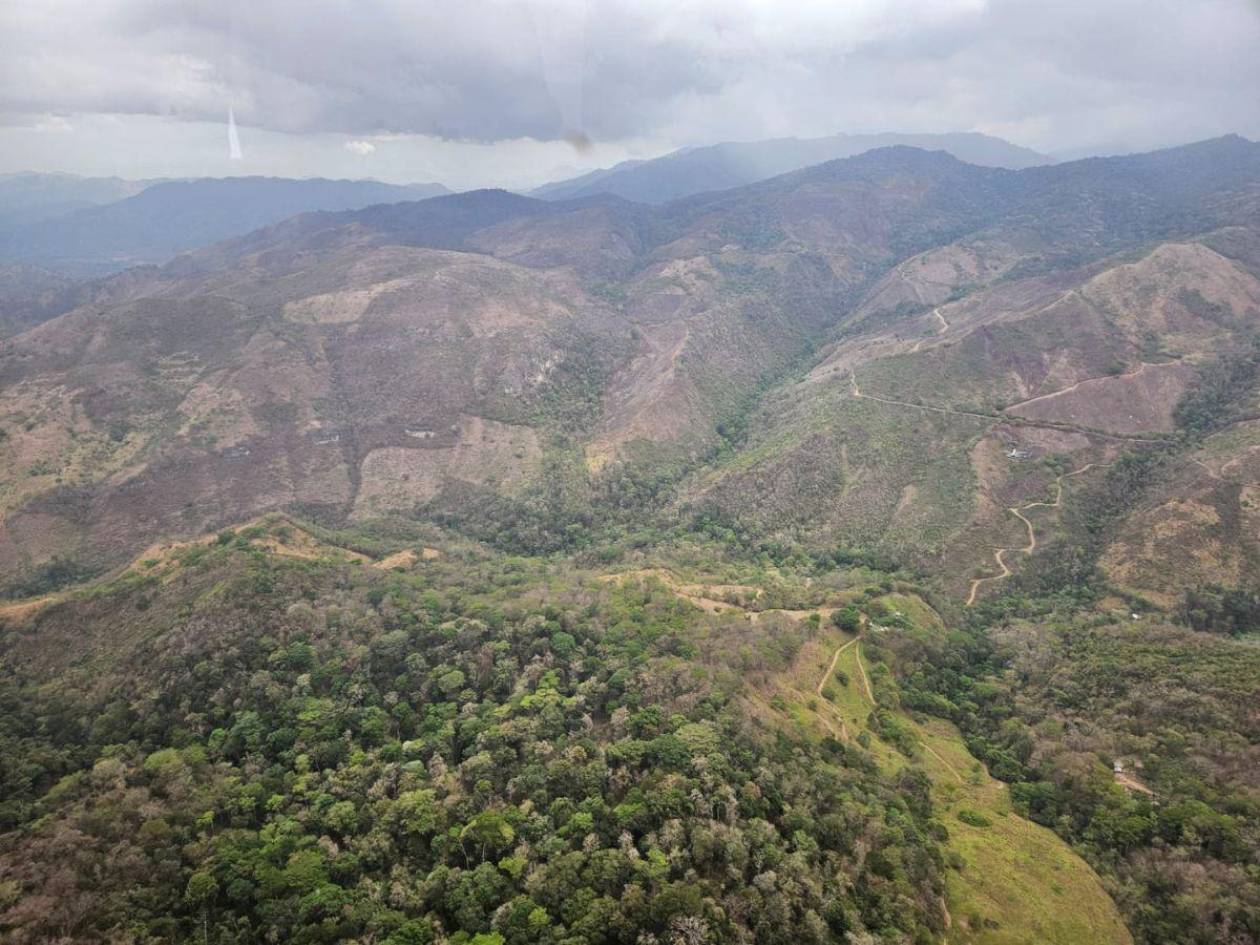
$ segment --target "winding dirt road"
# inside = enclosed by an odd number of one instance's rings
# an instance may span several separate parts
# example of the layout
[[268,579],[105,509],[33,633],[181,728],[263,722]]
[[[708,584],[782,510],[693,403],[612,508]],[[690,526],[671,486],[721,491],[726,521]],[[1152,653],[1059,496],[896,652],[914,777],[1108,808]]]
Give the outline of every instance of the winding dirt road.
[[823,694],[823,690],[833,675],[840,656],[850,647],[858,643],[858,637],[837,648],[828,667],[816,686],[815,693],[830,714],[834,716],[840,727],[838,731],[833,725],[825,712],[820,714],[820,719],[832,734],[847,742],[849,738],[849,730],[844,718],[839,711]]
[[1029,557],[1037,549],[1037,539],[1034,525],[1023,513],[1029,509],[1041,507],[1056,508],[1061,506],[1063,497],[1063,480],[1080,475],[1094,468],[1105,468],[1111,464],[1089,463],[1069,473],[1060,474],[1055,481],[1056,494],[1053,501],[1041,501],[1029,503],[1016,507],[1011,507],[1006,510],[1021,521],[1027,529],[1028,541],[1023,548],[1000,548],[995,550],[994,559],[1000,570],[999,574],[973,579],[965,606],[973,606],[980,586],[986,583],[1002,580],[1010,576],[1012,572],[1005,562],[1004,555],[1009,551],[1018,551]]
[[1003,411],[1011,411],[1035,403],[1069,393],[1088,383],[1110,379],[1121,380],[1139,376],[1149,367],[1157,367],[1157,365],[1141,362],[1138,368],[1131,372],[1114,375],[1101,375],[1096,377],[1084,378],[1064,388],[1006,406]]
[[[935,336],[939,337],[948,331],[950,324],[941,313],[939,306],[933,310],[932,315],[939,321],[940,325]],[[910,350],[910,353],[916,353],[920,350],[927,339],[919,339]]]
[[828,711],[839,722],[840,728],[838,734],[825,713],[819,716],[828,729],[846,741],[849,739],[848,726],[838,709],[822,693],[828,681],[832,678],[841,655],[851,647],[859,647],[856,651],[856,662],[866,695],[871,704],[875,704],[873,691],[861,660],[860,637],[856,637],[836,649],[828,667],[820,679],[815,689],[816,694]]
[[[848,727],[836,709],[823,697],[823,691],[828,681],[832,678],[840,656],[851,647],[858,647],[855,661],[862,681],[865,694],[872,706],[876,705],[872,687],[861,658],[860,637],[849,641],[837,648],[827,669],[819,681],[815,691],[831,712],[835,714],[841,726],[840,735],[844,740],[848,741]],[[964,782],[964,777],[948,760],[925,741],[920,741],[921,747],[941,764],[960,784]],[[821,719],[829,730],[836,734],[835,729],[824,714]]]
[[[1059,475],[1055,481],[1056,494],[1053,501],[1038,501],[1006,509],[1024,524],[1028,538],[1027,544],[1020,548],[1000,548],[995,550],[993,558],[999,570],[999,574],[973,579],[965,605],[973,606],[980,587],[986,583],[1002,580],[1013,574],[1004,559],[1007,551],[1017,551],[1030,556],[1037,548],[1036,532],[1032,521],[1024,514],[1027,510],[1040,507],[1054,508],[1061,506],[1063,495],[1063,480],[1082,474],[1090,469],[1111,464],[1089,463],[1074,471]],[[1069,429],[1087,436],[1127,442],[1158,443],[1164,441],[1136,436],[1100,432],[1065,424],[1040,423],[1022,418],[1012,418],[932,405],[920,404],[864,393],[859,386],[855,372],[850,371],[851,395],[856,399],[863,399],[880,403],[945,414],[950,414],[988,421],[1016,420],[1027,425],[1061,430]]]
[[821,697],[827,681],[831,678],[840,657],[848,648],[858,643],[858,639],[856,638],[840,646],[835,652],[828,668],[820,680],[816,688],[816,694]]
[[874,705],[876,700],[861,658],[860,643],[860,636],[855,638],[840,646],[835,652],[828,668],[816,687],[816,694],[821,697],[826,683],[831,678],[840,657],[848,648],[858,646],[856,653],[856,662],[866,695],[869,701]]

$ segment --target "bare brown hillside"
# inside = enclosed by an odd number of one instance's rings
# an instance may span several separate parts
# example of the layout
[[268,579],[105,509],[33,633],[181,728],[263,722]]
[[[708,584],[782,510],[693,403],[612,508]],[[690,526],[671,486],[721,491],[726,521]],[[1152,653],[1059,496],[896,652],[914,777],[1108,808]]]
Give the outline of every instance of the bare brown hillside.
[[[650,513],[717,512],[770,538],[880,546],[940,571],[961,593],[1024,528],[1007,510],[1046,489],[1045,460],[1069,469],[1168,440],[1174,408],[1211,357],[1240,343],[1260,320],[1260,252],[1249,207],[1260,173],[1258,147],[1239,138],[1172,151],[1016,172],[965,165],[945,155],[897,147],[652,209],[607,197],[552,204],[492,191],[303,217],[95,286],[86,304],[6,341],[0,349],[0,563],[10,575],[33,574],[55,557],[105,569],[155,540],[188,537],[271,510],[293,510],[331,522],[414,515],[458,522],[473,509],[524,509],[592,527],[600,513],[572,511],[619,470],[691,470],[668,501],[656,498]],[[1159,545],[1126,540],[1116,574],[1158,573]]]

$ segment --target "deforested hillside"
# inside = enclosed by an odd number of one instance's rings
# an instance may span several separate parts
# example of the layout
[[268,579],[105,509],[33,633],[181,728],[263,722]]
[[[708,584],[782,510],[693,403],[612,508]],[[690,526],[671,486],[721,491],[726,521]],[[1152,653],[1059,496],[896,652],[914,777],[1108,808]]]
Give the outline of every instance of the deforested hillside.
[[10,286],[69,308],[0,342],[0,794],[0,934],[17,941],[260,941],[608,945],[687,942],[1252,944],[1260,932],[1254,711],[1260,396],[1260,145],[1228,137],[1162,152],[1015,171],[973,166],[943,154],[896,147],[654,207],[605,196],[550,202],[493,190],[294,217],[169,261],[75,287],[17,271]]
[[[303,510],[334,523],[394,514],[428,516],[520,548],[577,544],[611,514],[600,497],[618,476],[647,477],[657,506],[664,488],[680,506],[744,521],[763,534],[812,540],[837,530],[918,561],[939,560],[959,581],[991,555],[974,538],[1007,544],[1022,526],[1005,508],[1046,495],[1041,460],[1102,467],[1120,450],[1162,443],[1175,432],[1171,413],[1209,354],[1245,342],[1258,304],[1248,202],[1260,176],[1256,146],[1236,138],[1169,151],[1015,172],[967,165],[943,154],[893,147],[655,210],[607,198],[549,203],[492,191],[345,212],[308,215],[96,288],[90,303],[8,341],[0,357],[7,456],[0,561],[28,578],[56,557],[102,570],[152,539],[191,536],[268,510]],[[1029,455],[1012,466],[1002,450]]]

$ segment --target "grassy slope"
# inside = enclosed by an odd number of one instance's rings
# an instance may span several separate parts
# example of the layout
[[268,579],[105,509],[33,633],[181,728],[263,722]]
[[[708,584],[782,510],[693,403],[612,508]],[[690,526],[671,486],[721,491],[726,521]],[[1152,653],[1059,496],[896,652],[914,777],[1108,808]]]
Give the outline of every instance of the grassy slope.
[[[948,941],[981,945],[1020,945],[1031,941],[1051,943],[1127,943],[1132,941],[1112,901],[1089,866],[1054,833],[1013,813],[1006,785],[991,778],[967,752],[956,729],[941,720],[917,728],[929,750],[920,761],[936,786],[938,802],[946,809],[944,819],[951,833],[950,848],[963,856],[964,870],[949,875],[949,902],[955,921]],[[978,811],[993,823],[989,827],[975,827],[958,820],[959,811]]]
[[[912,732],[922,747],[913,761],[871,733],[870,750],[884,770],[896,770],[911,764],[921,767],[932,781],[934,802],[950,833],[949,849],[962,858],[963,868],[949,874],[948,903],[953,922],[947,941],[980,945],[1082,945],[1088,943],[1127,945],[1132,941],[1115,905],[1090,867],[1051,831],[1014,814],[1006,785],[992,778],[968,752],[957,729],[940,719],[919,724],[900,712],[896,719]],[[809,709],[809,700],[790,703],[790,712],[800,722],[813,715],[815,724],[832,731],[841,721],[851,738],[869,729],[867,722],[872,706],[861,678],[872,675],[858,642],[843,651],[835,667],[850,679],[847,685],[829,681],[830,706],[815,698],[816,712]],[[786,687],[798,700],[804,691],[812,695],[838,647],[854,638],[834,631],[806,650]],[[977,812],[992,823],[988,827],[974,827],[957,819],[961,811]],[[870,682],[878,690],[879,673]]]

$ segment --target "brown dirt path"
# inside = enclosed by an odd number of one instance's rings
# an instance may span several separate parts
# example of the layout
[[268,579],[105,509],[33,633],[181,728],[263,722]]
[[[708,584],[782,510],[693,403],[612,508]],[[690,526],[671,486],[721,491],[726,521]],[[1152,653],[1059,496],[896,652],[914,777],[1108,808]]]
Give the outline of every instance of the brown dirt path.
[[[823,694],[823,690],[827,683],[832,677],[840,657],[849,647],[853,646],[859,641],[855,638],[843,644],[836,649],[828,667],[820,679],[815,689],[815,694],[821,701],[821,705],[825,706],[827,712],[819,714],[820,719],[830,732],[844,741],[849,741],[849,732],[848,727],[842,715]],[[833,715],[840,726],[838,731],[828,718],[828,714]]]
[[965,783],[963,776],[948,760],[924,740],[920,745],[947,769],[957,779],[960,784]]
[[817,685],[816,690],[816,694],[821,697],[823,693],[823,689],[828,680],[832,677],[839,659],[843,652],[858,642],[857,637],[840,646],[835,652],[828,668]]
[[1009,422],[1031,427],[1077,433],[1084,436],[1117,441],[1153,444],[1164,443],[1166,439],[1158,439],[1127,434],[1112,433],[1094,430],[1068,423],[1039,421],[1022,417],[1013,417],[911,402],[865,393],[860,389],[854,372],[850,372],[851,395],[856,399],[864,399],[880,403],[925,411],[971,418],[992,422]]
[[[935,336],[939,337],[947,332],[950,328],[950,324],[941,313],[939,307],[936,307],[931,314],[939,321],[940,325]],[[916,353],[920,350],[927,339],[919,339],[910,350],[910,353]]]
[[1053,501],[1042,501],[1027,503],[1021,506],[1007,508],[1008,512],[1020,520],[1027,527],[1028,543],[1022,548],[1000,548],[995,550],[994,559],[1001,573],[972,580],[965,606],[973,606],[980,587],[985,583],[1003,580],[1012,574],[1003,557],[1007,551],[1018,551],[1029,557],[1037,549],[1037,539],[1033,524],[1023,513],[1030,509],[1039,507],[1056,508],[1061,506],[1063,497],[1063,480],[1080,475],[1093,468],[1104,468],[1112,464],[1089,463],[1073,471],[1057,476],[1055,482],[1056,494]]
[[816,614],[821,618],[826,619],[839,608],[835,606],[823,606],[801,609],[769,608],[762,610],[753,610],[736,603],[711,598],[700,592],[708,590],[729,590],[750,592],[754,598],[761,596],[761,589],[740,585],[683,584],[664,568],[649,568],[632,571],[603,575],[597,579],[605,582],[656,578],[677,597],[690,603],[707,613],[716,614],[731,612],[743,613],[749,620],[755,622],[769,615],[781,615],[800,620]]
[[1137,369],[1131,372],[1114,375],[1102,375],[1097,377],[1085,378],[1062,389],[1050,392],[1016,403],[1009,405],[1002,410],[1007,411],[1013,410],[1048,399],[1072,392],[1084,384],[1091,382],[1112,379],[1120,380],[1140,376],[1147,368],[1159,366],[1142,362]]
[[0,624],[8,621],[21,622],[46,606],[64,598],[64,594],[50,594],[39,597],[24,599],[0,604]]
[[[872,688],[861,657],[860,644],[855,651],[855,662],[859,670],[866,694],[870,702],[875,706],[876,703]],[[853,642],[857,643],[860,641],[856,640]]]

